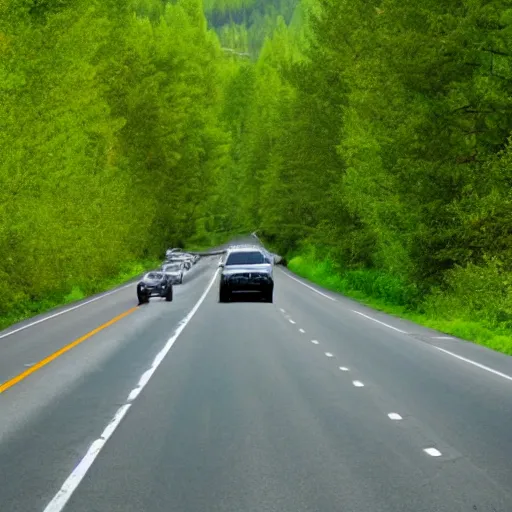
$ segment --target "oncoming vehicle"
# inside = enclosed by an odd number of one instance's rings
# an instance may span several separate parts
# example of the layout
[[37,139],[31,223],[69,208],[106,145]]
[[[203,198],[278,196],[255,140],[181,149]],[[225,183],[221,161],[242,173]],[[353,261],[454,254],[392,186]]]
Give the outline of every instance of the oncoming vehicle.
[[186,270],[189,270],[192,266],[193,262],[193,256],[186,253],[172,253],[167,259],[166,263],[179,262],[183,263],[184,266]]
[[261,251],[270,263],[274,263],[275,258],[273,254],[269,252],[266,248],[258,244],[252,243],[246,243],[244,244],[237,244],[229,247],[228,251],[251,249],[258,251]]
[[171,257],[173,253],[181,252],[182,250],[182,248],[168,248],[166,252],[166,257],[167,259]]
[[219,295],[219,302],[227,302],[231,299],[233,294],[240,293],[257,293],[266,302],[273,302],[273,287],[274,289],[272,260],[262,249],[254,247],[244,247],[246,248],[229,249],[225,261],[219,264],[222,269],[221,273]]
[[151,297],[160,297],[165,298],[165,300],[169,302],[173,300],[173,292],[172,283],[169,277],[164,272],[158,271],[153,271],[147,273],[137,285],[137,297],[139,301],[139,304],[147,303]]
[[182,284],[183,280],[184,270],[184,263],[177,261],[179,262],[174,262],[163,264],[161,268],[163,273],[166,274],[173,284]]

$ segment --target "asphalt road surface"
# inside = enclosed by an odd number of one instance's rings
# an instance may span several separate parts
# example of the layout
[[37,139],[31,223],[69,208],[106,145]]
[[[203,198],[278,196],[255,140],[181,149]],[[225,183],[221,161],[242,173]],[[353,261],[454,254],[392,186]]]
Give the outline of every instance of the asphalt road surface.
[[252,302],[218,303],[217,257],[203,258],[176,288],[173,303],[154,298],[149,305],[136,307],[134,283],[0,332],[0,440],[0,512],[144,512],[475,512],[512,512],[512,358],[379,313],[299,279],[280,267],[275,269],[275,304]]

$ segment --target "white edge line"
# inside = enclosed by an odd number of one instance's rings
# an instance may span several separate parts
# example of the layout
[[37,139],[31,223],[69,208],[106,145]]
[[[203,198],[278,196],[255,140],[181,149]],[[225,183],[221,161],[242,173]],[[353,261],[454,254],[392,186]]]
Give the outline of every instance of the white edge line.
[[133,285],[133,282],[128,284],[111,291],[104,293],[99,296],[81,303],[77,305],[58,312],[20,327],[14,330],[8,332],[4,334],[0,335],[0,339],[4,338],[31,327],[64,314],[72,311],[96,301],[113,294],[121,290]]
[[346,367],[344,367],[340,366],[339,369],[342,371],[347,372],[350,370]]
[[311,344],[312,343],[316,345],[317,345],[320,343],[316,340],[311,340]]
[[333,354],[329,352],[325,352],[325,356],[331,358],[333,357]]
[[355,380],[352,382],[355,387],[364,387],[364,385],[361,381]]
[[332,301],[336,301],[336,299],[332,297],[331,297],[324,293],[307,284],[296,278],[292,276],[288,273],[284,271],[282,272],[291,279],[297,282],[313,291],[318,294]]
[[[131,406],[131,403],[127,403],[120,407],[99,438],[93,442],[86,454],[65,481],[57,493],[44,510],[44,512],[61,512],[107,442],[121,422],[124,417]],[[191,310],[180,322],[174,333],[156,357],[150,369],[145,372],[141,377],[137,387],[129,394],[128,401],[133,401],[147,384],[154,373],[172,347],[176,340],[202,304],[213,285],[218,274],[218,268],[212,279],[200,298]]]
[[390,325],[371,317],[360,312],[355,310],[351,310],[351,311],[368,319],[385,326],[398,332],[405,334],[407,334],[408,333],[404,331]]
[[305,332],[305,330],[301,328],[300,327],[299,332],[300,332],[304,334]]
[[291,324],[295,324],[296,323],[293,319],[289,319],[289,321]]
[[396,421],[402,420],[403,419],[401,415],[397,413],[389,413],[388,415],[389,419]]
[[442,348],[432,345],[436,349],[458,359],[468,363],[477,367],[484,370],[494,374],[510,381],[512,381],[512,376],[503,373],[469,359],[466,358],[454,353]]

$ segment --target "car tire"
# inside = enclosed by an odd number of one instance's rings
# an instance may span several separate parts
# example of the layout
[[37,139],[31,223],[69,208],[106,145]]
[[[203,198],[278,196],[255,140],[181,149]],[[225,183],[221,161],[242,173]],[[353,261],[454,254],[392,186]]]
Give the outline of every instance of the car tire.
[[138,293],[137,296],[139,303],[139,305],[144,304],[149,302],[149,298],[146,294]]
[[219,292],[219,302],[221,303],[225,303],[229,302],[230,296],[229,292],[227,292],[221,288]]
[[165,300],[168,302],[171,302],[173,299],[173,292],[172,285],[167,292],[165,296]]
[[264,302],[269,303],[273,303],[273,291],[268,291],[264,296]]
[[179,284],[183,284],[183,274],[182,274],[179,281]]

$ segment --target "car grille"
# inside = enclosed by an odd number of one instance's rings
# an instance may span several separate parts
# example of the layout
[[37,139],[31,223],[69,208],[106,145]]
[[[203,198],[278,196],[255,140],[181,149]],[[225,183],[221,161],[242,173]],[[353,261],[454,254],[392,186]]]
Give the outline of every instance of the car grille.
[[264,273],[251,272],[249,273],[243,273],[232,275],[229,280],[234,283],[240,283],[240,284],[249,282],[254,283],[260,282],[267,281],[269,278],[268,274]]

